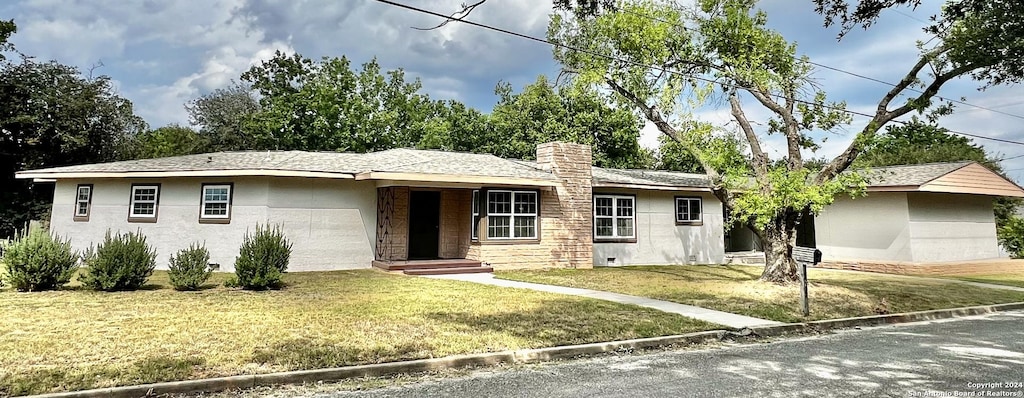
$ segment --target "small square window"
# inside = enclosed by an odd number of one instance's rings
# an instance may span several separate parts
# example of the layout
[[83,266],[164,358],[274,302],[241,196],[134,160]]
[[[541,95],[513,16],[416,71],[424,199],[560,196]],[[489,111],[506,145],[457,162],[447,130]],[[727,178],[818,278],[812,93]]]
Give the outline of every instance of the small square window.
[[131,195],[129,209],[129,222],[156,222],[158,209],[160,185],[133,185]]
[[676,197],[675,202],[676,208],[675,215],[677,224],[698,224],[702,222],[702,199],[699,197]]
[[232,194],[233,184],[204,184],[202,187],[202,193],[200,207],[200,222],[226,223],[230,221]]

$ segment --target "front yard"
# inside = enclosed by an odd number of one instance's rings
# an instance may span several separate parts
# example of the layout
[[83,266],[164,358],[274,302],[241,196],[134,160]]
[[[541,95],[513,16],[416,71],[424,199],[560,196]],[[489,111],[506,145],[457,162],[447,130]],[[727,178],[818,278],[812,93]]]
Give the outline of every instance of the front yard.
[[497,276],[504,279],[610,291],[698,306],[783,322],[840,318],[871,315],[1024,301],[1024,293],[995,289],[985,289],[953,282],[931,281],[877,274],[838,272],[826,270],[809,270],[811,314],[806,320],[799,312],[799,284],[783,286],[758,282],[762,267],[737,266],[650,266],[604,267],[587,270],[514,271],[498,272]]
[[1020,287],[1024,287],[1024,271],[1020,272],[1012,272],[992,274],[963,275],[952,277],[959,280],[986,283],[1013,286]]
[[171,291],[165,273],[157,271],[145,290],[135,292],[99,293],[74,289],[56,292],[20,293],[0,289],[0,396],[43,393],[173,380],[374,363],[462,354],[668,335],[718,328],[711,324],[654,310],[596,300],[461,282],[408,277],[364,270],[286,274],[286,290],[253,293],[218,286],[229,274],[215,274],[209,289],[196,292]]

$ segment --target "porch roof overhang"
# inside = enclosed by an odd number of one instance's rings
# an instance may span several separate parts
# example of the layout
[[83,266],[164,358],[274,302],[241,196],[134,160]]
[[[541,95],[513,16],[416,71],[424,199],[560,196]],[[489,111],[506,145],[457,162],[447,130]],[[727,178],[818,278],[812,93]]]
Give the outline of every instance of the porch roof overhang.
[[519,177],[503,176],[462,175],[446,174],[419,173],[399,172],[385,172],[373,171],[355,174],[354,179],[358,181],[363,180],[377,180],[389,185],[401,185],[408,183],[464,184],[478,186],[519,186],[542,187],[555,187],[559,185],[559,181],[551,180]]

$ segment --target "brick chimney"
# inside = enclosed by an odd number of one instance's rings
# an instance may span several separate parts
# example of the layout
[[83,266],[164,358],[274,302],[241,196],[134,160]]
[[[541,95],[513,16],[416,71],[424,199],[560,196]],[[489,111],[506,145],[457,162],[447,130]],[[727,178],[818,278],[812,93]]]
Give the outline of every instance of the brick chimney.
[[548,223],[542,227],[549,230],[543,234],[552,238],[555,242],[546,242],[552,245],[553,267],[593,268],[593,246],[592,239],[593,229],[592,196],[592,151],[590,146],[563,142],[550,142],[538,145],[536,151],[537,163],[541,168],[554,174],[561,182],[554,192],[543,194],[542,216]]

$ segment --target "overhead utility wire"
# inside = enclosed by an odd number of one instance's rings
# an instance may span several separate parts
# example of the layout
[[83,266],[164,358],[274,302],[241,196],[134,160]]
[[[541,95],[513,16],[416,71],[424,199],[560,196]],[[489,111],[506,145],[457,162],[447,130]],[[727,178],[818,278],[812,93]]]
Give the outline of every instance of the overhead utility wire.
[[[603,58],[614,60],[641,67],[649,68],[709,83],[748,90],[752,88],[732,83],[720,82],[694,75],[687,74],[655,66],[647,65],[613,56],[554,42],[533,36],[501,28],[447,15],[417,7],[388,0],[376,0],[377,2],[445,19],[454,22],[458,22],[537,42],[546,44]],[[823,104],[817,104],[809,101],[798,99],[792,101],[814,106],[820,106],[824,108],[870,118],[874,118],[874,115]],[[984,136],[947,129],[950,133],[976,138],[1024,146],[1024,142]],[[893,119],[893,122],[906,125],[908,122]],[[779,99],[783,98],[776,94],[768,94]]]
[[[822,68],[845,74],[896,88],[897,85],[893,83],[879,79],[838,68],[811,61],[806,59],[806,63]],[[945,97],[935,94],[935,98],[953,103],[1008,116],[1024,120],[1024,116],[983,106],[973,104],[966,102]],[[693,31],[693,29],[684,25],[652,16],[627,10],[619,10],[622,12],[659,22],[669,24],[688,31]],[[906,90],[921,94],[923,91],[907,86]],[[793,55],[792,58],[796,60],[802,60],[799,56]]]

